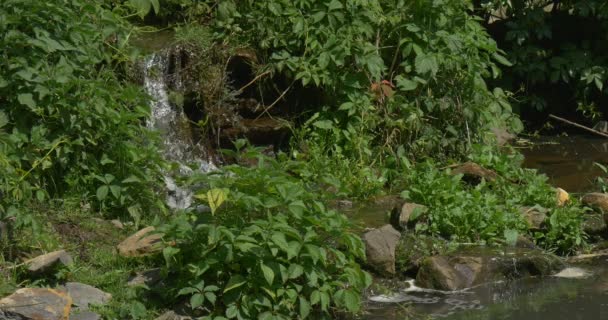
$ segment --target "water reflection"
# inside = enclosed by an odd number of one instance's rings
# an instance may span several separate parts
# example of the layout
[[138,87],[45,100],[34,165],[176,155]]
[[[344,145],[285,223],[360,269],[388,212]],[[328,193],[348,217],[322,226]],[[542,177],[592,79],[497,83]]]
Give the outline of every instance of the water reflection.
[[594,165],[595,162],[606,164],[608,163],[608,139],[585,136],[572,136],[570,137],[565,137],[543,138],[535,140],[531,146],[527,147],[523,147],[519,150],[525,155],[524,167],[537,169],[542,173],[546,174],[554,186],[560,187],[570,192],[582,192],[594,189],[594,180],[603,173],[599,168]]

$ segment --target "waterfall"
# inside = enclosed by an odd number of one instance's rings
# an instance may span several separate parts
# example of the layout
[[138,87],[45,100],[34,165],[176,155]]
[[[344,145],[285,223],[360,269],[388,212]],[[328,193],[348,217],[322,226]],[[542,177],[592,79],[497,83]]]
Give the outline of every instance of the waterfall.
[[[165,159],[179,163],[180,170],[179,175],[190,175],[193,171],[189,165],[194,165],[195,169],[204,172],[208,172],[217,169],[208,152],[202,144],[196,143],[191,123],[185,114],[181,106],[176,105],[170,101],[170,87],[177,91],[184,88],[177,66],[174,70],[170,70],[172,56],[170,50],[163,50],[148,57],[143,64],[144,87],[146,92],[152,98],[151,105],[151,116],[147,121],[147,126],[151,129],[159,131],[162,140]],[[165,175],[165,183],[168,190],[167,204],[173,209],[186,209],[192,205],[192,191],[177,185],[175,178],[169,175]],[[175,65],[181,65],[179,60]]]

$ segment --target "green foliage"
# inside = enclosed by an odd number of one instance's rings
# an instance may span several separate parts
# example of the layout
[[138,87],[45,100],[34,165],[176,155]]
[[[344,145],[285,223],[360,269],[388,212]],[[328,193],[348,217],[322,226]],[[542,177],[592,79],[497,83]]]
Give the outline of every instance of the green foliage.
[[[509,243],[514,242],[518,235],[528,235],[535,239],[537,243],[549,249],[556,250],[562,253],[567,253],[583,245],[586,240],[581,228],[583,212],[576,204],[569,204],[563,207],[559,207],[556,200],[555,191],[547,182],[547,178],[530,169],[524,169],[519,166],[523,156],[514,152],[507,154],[493,151],[492,147],[477,147],[470,158],[486,168],[493,169],[499,174],[499,178],[493,182],[483,181],[477,186],[470,186],[461,180],[462,175],[449,175],[449,169],[444,171],[436,169],[437,165],[431,160],[411,168],[406,183],[406,190],[402,194],[405,198],[429,207],[428,214],[422,216],[416,227],[418,232],[462,242]],[[532,232],[523,218],[521,207],[534,207],[547,209],[549,217],[546,227],[542,231]]]
[[[607,49],[604,35],[608,32],[608,8],[603,1],[594,1],[580,0],[549,2],[527,0],[507,1],[486,0],[482,1],[484,9],[490,14],[499,12],[503,19],[495,22],[489,27],[496,29],[498,40],[507,52],[514,65],[507,73],[507,80],[511,82],[512,89],[517,90],[523,85],[523,103],[538,109],[555,108],[550,103],[563,104],[565,99],[571,99],[576,102],[579,110],[589,117],[597,117],[599,109],[599,104],[606,96],[606,83],[608,79],[608,60],[603,53]],[[557,98],[553,97],[555,90],[546,90],[557,87],[564,88],[565,92],[560,93]]]
[[138,88],[119,80],[114,72],[118,62],[130,59],[124,51],[129,30],[126,23],[96,2],[57,0],[40,2],[31,0],[21,1],[7,0],[0,9],[0,101],[2,105],[0,143],[2,147],[0,189],[4,195],[0,200],[0,212],[2,216],[15,215],[23,222],[28,216],[18,214],[19,204],[35,197],[38,201],[73,193],[94,204],[96,208],[123,209],[136,216],[157,203],[153,188],[158,185],[161,160],[155,146],[155,138],[141,123],[149,114],[147,99]]
[[204,204],[208,204],[215,213],[183,213],[162,228],[167,240],[176,244],[164,250],[167,267],[178,279],[172,289],[165,292],[170,299],[186,296],[192,308],[204,310],[211,318],[268,319],[321,318],[339,310],[354,312],[359,311],[361,293],[371,282],[370,276],[361,270],[355,259],[364,259],[363,242],[353,233],[346,217],[325,207],[307,185],[289,175],[280,163],[257,153],[258,166],[249,168],[234,165],[223,167],[221,171],[193,178],[191,184],[207,186],[198,192]]

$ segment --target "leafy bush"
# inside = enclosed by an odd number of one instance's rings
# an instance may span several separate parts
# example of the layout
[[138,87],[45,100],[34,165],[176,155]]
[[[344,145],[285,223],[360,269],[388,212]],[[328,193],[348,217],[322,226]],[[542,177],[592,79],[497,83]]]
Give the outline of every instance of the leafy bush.
[[268,319],[323,318],[338,310],[359,311],[361,293],[371,282],[370,276],[361,270],[355,259],[364,259],[364,243],[351,231],[351,226],[346,217],[325,207],[302,181],[289,176],[279,162],[257,154],[258,166],[249,168],[234,165],[223,167],[221,171],[193,178],[191,184],[203,186],[197,197],[210,206],[210,212],[182,214],[163,228],[167,240],[175,245],[164,250],[168,270],[177,273],[178,280],[173,290],[166,292],[169,298],[184,296],[189,297],[191,308],[203,310],[211,318]]
[[120,81],[114,71],[118,67],[115,62],[129,59],[124,53],[129,31],[125,22],[101,6],[100,2],[59,0],[43,1],[26,0],[22,1],[8,0],[3,2],[0,13],[0,103],[3,107],[0,119],[4,131],[2,165],[9,170],[3,170],[1,190],[4,195],[0,201],[0,211],[3,215],[16,215],[20,218],[17,205],[35,196],[39,200],[71,194],[93,203],[98,208],[127,209],[131,215],[137,216],[155,204],[154,187],[158,184],[161,161],[156,148],[154,136],[141,123],[149,114],[148,103],[140,88]]

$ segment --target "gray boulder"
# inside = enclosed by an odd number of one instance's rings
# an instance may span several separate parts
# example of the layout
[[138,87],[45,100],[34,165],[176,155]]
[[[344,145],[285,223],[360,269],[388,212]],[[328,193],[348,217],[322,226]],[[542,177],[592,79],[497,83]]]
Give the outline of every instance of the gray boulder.
[[401,234],[390,225],[383,226],[383,227],[366,232],[363,236],[363,240],[365,244],[367,260],[368,265],[378,272],[382,274],[394,275],[396,273],[395,262],[395,250],[400,239]]
[[65,320],[69,319],[71,309],[72,301],[71,297],[65,293],[57,290],[44,288],[23,288],[18,290],[11,295],[0,300],[0,308],[3,312],[10,313],[13,318],[18,319],[19,316],[26,319],[41,320]]

